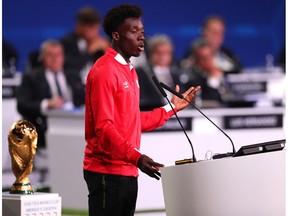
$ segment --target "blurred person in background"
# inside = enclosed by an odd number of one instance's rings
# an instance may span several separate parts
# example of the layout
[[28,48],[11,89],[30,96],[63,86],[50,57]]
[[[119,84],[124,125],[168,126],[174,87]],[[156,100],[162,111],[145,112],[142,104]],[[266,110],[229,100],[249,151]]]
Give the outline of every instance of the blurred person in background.
[[201,91],[202,107],[218,107],[222,105],[222,98],[226,92],[224,79],[224,75],[223,71],[216,66],[213,53],[213,49],[211,48],[210,44],[207,40],[201,39],[197,39],[192,44],[194,60],[194,63],[189,74],[188,73],[189,79],[189,85],[201,85]]
[[18,52],[14,46],[10,43],[4,39],[2,41],[2,77],[13,77],[13,76],[16,71],[16,66],[18,62]]
[[279,55],[278,53],[276,65],[282,67],[284,73],[286,73],[286,46],[284,45],[281,49]]
[[94,62],[100,57],[104,54],[106,49],[109,44],[108,40],[100,35],[101,27],[101,19],[100,15],[94,8],[90,7],[83,7],[77,12],[76,19],[76,23],[75,30],[62,38],[61,41],[64,47],[65,55],[65,65],[68,67],[73,67],[81,73],[83,83],[87,82],[86,81],[86,76]]
[[[16,95],[17,99],[17,108],[19,112],[23,117],[25,119],[31,122],[36,128],[38,134],[37,153],[39,156],[44,155],[46,146],[45,133],[47,129],[47,111],[54,109],[67,109],[69,110],[79,106],[84,105],[85,99],[85,89],[78,75],[70,69],[64,68],[64,54],[62,45],[59,41],[53,40],[47,40],[42,43],[40,51],[40,55],[42,66],[34,69],[23,74],[22,80]],[[38,164],[37,163],[35,167],[36,169]]]
[[[136,68],[137,74],[139,78],[139,84],[141,89],[140,94],[140,110],[150,110],[163,105],[167,102],[159,92],[152,79],[152,76],[156,76],[159,81],[164,83],[173,89],[176,84],[180,84],[179,78],[181,73],[180,67],[178,67],[173,58],[173,54],[174,50],[172,41],[168,35],[163,34],[159,34],[151,37],[147,42],[148,64]],[[168,98],[171,99],[173,95],[169,92],[167,92]],[[183,86],[180,85],[181,90]]]
[[[209,42],[213,53],[213,57],[215,62],[215,66],[220,70],[226,73],[237,73],[241,72],[241,65],[238,58],[233,51],[223,46],[225,35],[226,28],[224,20],[222,17],[216,15],[212,15],[205,18],[202,27],[202,38]],[[193,54],[193,45],[191,45],[189,52],[188,50],[187,58],[182,62],[184,67],[191,67],[194,61]]]

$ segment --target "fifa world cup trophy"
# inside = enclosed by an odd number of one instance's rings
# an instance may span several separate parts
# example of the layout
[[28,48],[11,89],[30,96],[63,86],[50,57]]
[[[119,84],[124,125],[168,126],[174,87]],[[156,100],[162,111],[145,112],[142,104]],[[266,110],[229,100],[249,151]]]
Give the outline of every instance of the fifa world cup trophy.
[[12,164],[12,169],[16,179],[10,190],[10,194],[33,194],[34,192],[29,180],[28,175],[32,172],[34,156],[36,152],[38,135],[34,126],[32,123],[26,120],[20,120],[13,123],[9,131],[8,139],[9,145],[9,151],[11,156]]

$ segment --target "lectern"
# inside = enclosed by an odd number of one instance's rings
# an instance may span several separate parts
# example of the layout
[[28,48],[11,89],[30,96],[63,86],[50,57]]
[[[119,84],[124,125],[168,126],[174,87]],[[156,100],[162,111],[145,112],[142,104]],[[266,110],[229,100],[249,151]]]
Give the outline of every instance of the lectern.
[[202,161],[195,163],[166,167],[161,170],[165,205],[167,216],[254,216],[258,215],[265,216],[285,216],[285,150],[278,151],[239,157],[218,159],[219,160]]

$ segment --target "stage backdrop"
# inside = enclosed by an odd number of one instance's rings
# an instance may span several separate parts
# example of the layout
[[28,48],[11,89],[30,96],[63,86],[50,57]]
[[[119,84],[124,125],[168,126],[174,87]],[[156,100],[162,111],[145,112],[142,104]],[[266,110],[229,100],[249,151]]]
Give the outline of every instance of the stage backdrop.
[[[227,24],[227,33],[225,44],[236,52],[240,58],[244,66],[255,66],[264,65],[267,54],[272,54],[276,60],[285,42],[285,0],[216,0],[212,1],[206,0],[195,0],[191,1],[183,0],[159,0],[153,1],[149,0],[145,1],[127,0],[126,2],[139,4],[144,10],[144,20],[146,35],[150,36],[157,33],[166,33],[171,36],[175,45],[175,57],[179,59],[183,57],[186,49],[192,40],[198,37],[200,32],[200,26],[204,17],[210,14],[217,14],[223,16]],[[101,1],[93,0],[70,1],[66,0],[31,0],[27,1],[19,0],[3,0],[3,38],[10,42],[17,48],[20,58],[18,65],[18,70],[23,70],[28,53],[32,50],[38,49],[41,42],[48,38],[59,38],[73,29],[75,13],[81,6],[90,5],[98,9],[102,16],[106,15],[107,10],[112,7],[124,1],[118,0]]]

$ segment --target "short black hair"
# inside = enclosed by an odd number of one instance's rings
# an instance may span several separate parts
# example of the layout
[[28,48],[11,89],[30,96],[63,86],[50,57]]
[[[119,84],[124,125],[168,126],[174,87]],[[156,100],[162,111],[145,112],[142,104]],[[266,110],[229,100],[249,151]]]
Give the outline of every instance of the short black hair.
[[117,29],[117,28],[124,23],[125,19],[130,18],[139,18],[141,17],[143,13],[141,8],[137,5],[131,4],[122,4],[120,5],[115,7],[109,10],[107,14],[104,19],[103,27],[106,34],[111,38],[112,38],[112,33],[118,30]]
[[96,24],[100,24],[101,22],[101,17],[97,10],[91,7],[87,6],[82,8],[77,12],[76,19],[77,24],[84,25]]

